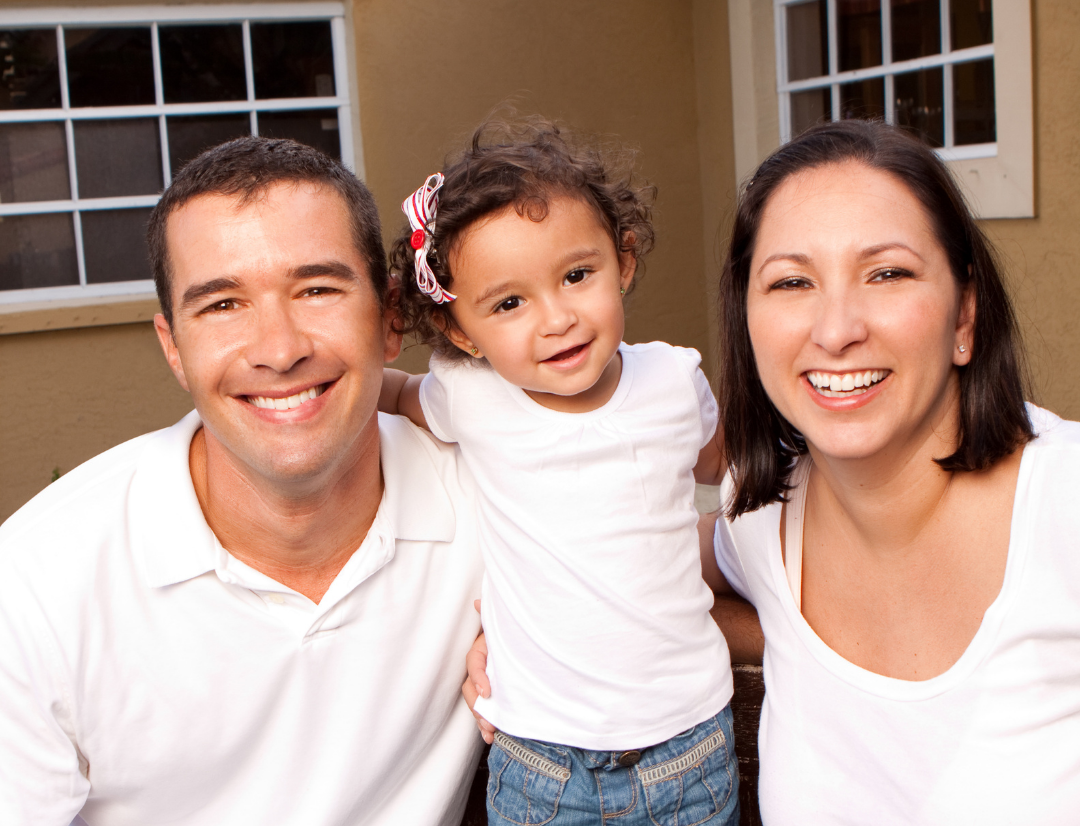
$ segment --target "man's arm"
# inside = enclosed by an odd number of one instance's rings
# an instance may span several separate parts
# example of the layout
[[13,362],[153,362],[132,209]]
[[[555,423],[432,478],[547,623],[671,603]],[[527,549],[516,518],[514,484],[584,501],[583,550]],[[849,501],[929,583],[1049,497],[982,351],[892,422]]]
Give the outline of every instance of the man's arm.
[[699,546],[703,578],[715,594],[714,605],[710,613],[726,638],[732,662],[758,665],[762,663],[764,648],[764,637],[755,608],[734,591],[722,573],[716,560],[714,545],[715,524],[719,513],[702,514],[698,523]]
[[382,389],[378,403],[378,410],[385,413],[404,415],[418,426],[428,429],[419,396],[423,375],[414,375],[391,368],[384,368]]

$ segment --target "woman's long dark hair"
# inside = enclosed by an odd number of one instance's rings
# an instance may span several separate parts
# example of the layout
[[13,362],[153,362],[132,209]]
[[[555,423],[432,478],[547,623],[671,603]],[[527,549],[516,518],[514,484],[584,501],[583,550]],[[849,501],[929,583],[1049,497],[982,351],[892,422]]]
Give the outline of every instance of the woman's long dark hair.
[[747,326],[747,294],[751,260],[763,212],[770,197],[788,177],[803,170],[850,161],[893,175],[905,185],[923,206],[958,284],[973,287],[976,307],[971,361],[960,368],[959,444],[953,454],[935,461],[947,471],[984,470],[1034,436],[1023,404],[1027,383],[1014,313],[1000,275],[993,248],[976,224],[947,168],[931,149],[903,131],[880,122],[849,120],[816,126],[784,146],[762,163],[740,197],[720,286],[720,411],[726,456],[735,485],[725,509],[729,519],[783,499],[788,474],[795,458],[807,450],[802,435],[778,413],[761,384]]

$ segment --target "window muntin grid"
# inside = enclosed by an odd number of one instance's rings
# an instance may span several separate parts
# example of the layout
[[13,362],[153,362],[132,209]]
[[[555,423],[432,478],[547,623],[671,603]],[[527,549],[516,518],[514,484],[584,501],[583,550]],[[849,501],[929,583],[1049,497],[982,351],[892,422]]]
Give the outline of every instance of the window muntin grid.
[[[34,270],[34,287],[11,288],[22,275],[2,272],[11,258],[0,259],[0,305],[153,292],[147,266],[132,274],[130,253],[126,264],[121,260],[132,242],[144,243],[132,226],[144,222],[179,161],[191,158],[192,147],[210,133],[226,139],[237,134],[286,134],[338,153],[347,166],[355,168],[342,4],[326,2],[241,6],[109,7],[81,9],[24,9],[0,11],[0,53],[4,32],[49,32],[51,37],[37,38],[56,63],[57,82],[52,85],[38,77],[33,101],[17,100],[6,85],[0,99],[0,134],[28,150],[35,163],[23,164],[15,151],[0,164],[0,251],[27,259],[19,265]],[[71,42],[91,30],[137,34],[149,47],[151,90],[130,90],[73,84],[67,57]],[[235,83],[212,99],[198,89],[185,98],[175,82],[176,61],[168,51],[198,29],[217,34],[239,32],[239,52],[233,48],[232,60],[242,60],[242,88]],[[276,83],[265,59],[303,61],[306,56],[280,50],[283,27],[327,27],[330,53],[323,62],[328,71],[315,73],[307,87]],[[89,90],[107,105],[74,106]],[[115,151],[123,145],[140,147],[140,158]],[[0,54],[0,72],[12,69]],[[117,191],[119,169],[127,187]]]
[[[774,0],[780,131],[782,142],[818,119],[840,120],[844,117],[883,117],[888,123],[900,122],[918,129],[947,161],[997,156],[993,107],[980,118],[977,106],[964,105],[977,95],[994,100],[994,46],[992,32],[953,31],[951,10],[963,20],[972,19],[975,5],[990,8],[989,0]],[[893,22],[898,13],[909,15],[905,21],[921,39],[897,60],[893,54]],[[853,25],[841,30],[842,10]],[[936,14],[928,15],[925,7],[937,6]]]

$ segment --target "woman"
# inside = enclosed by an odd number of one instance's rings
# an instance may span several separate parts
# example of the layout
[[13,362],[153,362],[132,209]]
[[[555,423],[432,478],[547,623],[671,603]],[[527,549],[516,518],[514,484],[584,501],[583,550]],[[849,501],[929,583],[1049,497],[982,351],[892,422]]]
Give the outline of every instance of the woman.
[[705,576],[719,593],[731,586],[756,606],[764,633],[766,698],[760,729],[760,803],[765,824],[1065,824],[1080,817],[1080,510],[1073,470],[1080,462],[1080,426],[1023,403],[1016,325],[990,249],[944,166],[928,148],[884,124],[849,121],[817,127],[780,149],[759,168],[740,202],[722,285],[721,413],[731,474],[724,488],[727,519],[719,519],[715,538],[718,567],[705,557]]

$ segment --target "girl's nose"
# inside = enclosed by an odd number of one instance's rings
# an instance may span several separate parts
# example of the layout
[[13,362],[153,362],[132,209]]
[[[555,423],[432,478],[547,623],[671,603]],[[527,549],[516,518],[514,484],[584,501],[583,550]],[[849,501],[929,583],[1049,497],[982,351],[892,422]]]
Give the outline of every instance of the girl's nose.
[[554,298],[545,303],[541,332],[542,335],[563,335],[577,322],[577,315],[571,302],[560,298]]

